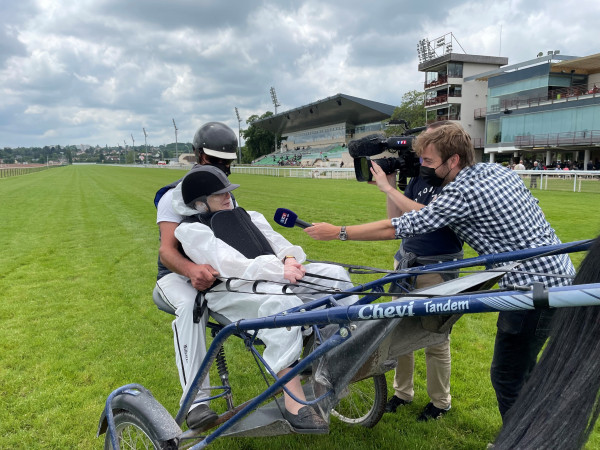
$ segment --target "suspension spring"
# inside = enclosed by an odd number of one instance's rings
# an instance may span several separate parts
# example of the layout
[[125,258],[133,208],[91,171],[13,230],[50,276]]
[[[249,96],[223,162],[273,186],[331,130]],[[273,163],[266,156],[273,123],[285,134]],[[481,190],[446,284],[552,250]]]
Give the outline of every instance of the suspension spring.
[[228,379],[228,368],[224,349],[222,345],[216,356],[216,363],[218,372],[221,379]]

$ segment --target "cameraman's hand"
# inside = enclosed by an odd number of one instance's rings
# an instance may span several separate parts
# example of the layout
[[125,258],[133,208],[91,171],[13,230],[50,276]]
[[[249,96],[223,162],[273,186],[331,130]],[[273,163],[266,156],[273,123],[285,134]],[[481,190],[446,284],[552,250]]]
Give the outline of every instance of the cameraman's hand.
[[386,194],[390,193],[391,191],[395,191],[395,172],[391,174],[386,174],[376,162],[372,161],[371,173],[376,184],[380,191]]

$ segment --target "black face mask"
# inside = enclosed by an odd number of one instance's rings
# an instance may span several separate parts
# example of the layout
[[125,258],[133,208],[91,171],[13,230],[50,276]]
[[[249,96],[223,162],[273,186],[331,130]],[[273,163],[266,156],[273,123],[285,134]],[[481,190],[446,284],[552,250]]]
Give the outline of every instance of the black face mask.
[[219,169],[224,172],[226,176],[229,176],[231,174],[230,167],[229,165],[226,165],[220,162],[212,162],[211,160],[210,165],[215,167]]
[[213,166],[219,169],[224,172],[227,177],[231,174],[230,165],[231,161],[218,158],[207,155],[206,156],[209,165]]
[[[433,168],[422,166],[420,168],[420,174],[421,178],[431,186],[438,187],[442,185],[448,173],[444,178],[440,178],[435,172],[437,168]],[[446,162],[443,162],[438,168],[442,166]]]

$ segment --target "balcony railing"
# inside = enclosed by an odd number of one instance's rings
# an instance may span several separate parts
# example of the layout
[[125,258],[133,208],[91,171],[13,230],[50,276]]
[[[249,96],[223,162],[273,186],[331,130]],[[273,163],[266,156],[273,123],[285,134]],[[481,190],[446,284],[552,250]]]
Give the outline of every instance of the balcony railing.
[[460,120],[460,114],[453,114],[449,115],[440,115],[435,117],[437,118],[429,119],[427,120],[427,124],[430,124],[438,121],[447,120]]
[[448,102],[448,95],[442,95],[433,98],[427,99],[425,101],[425,107],[430,106]]
[[519,136],[515,136],[514,145],[517,147],[546,147],[572,145],[589,145],[600,144],[600,131],[596,130],[584,131],[571,132],[555,133],[531,135]]
[[600,87],[595,84],[593,87],[576,86],[576,87],[563,88],[550,90],[547,95],[535,97],[531,97],[522,99],[502,100],[499,105],[494,105],[487,111],[491,113],[509,109],[513,109],[526,108],[542,104],[575,100],[582,98],[600,97]]
[[484,145],[483,138],[474,138],[472,140],[474,148],[484,148]]
[[486,108],[479,108],[474,110],[474,119],[476,119],[485,118],[487,113]]
[[441,75],[443,76],[438,76],[438,78],[437,79],[430,82],[424,84],[424,89],[428,89],[432,87],[438,86],[447,83],[448,79],[447,75]]

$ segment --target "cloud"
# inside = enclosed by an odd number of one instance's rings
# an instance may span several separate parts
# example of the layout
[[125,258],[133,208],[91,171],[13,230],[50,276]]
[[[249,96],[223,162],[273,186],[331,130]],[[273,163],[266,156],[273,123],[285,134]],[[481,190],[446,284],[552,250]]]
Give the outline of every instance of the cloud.
[[400,103],[404,92],[422,88],[423,76],[417,69],[416,43],[423,37],[435,38],[451,31],[467,53],[509,56],[511,63],[529,59],[541,51],[560,49],[562,54],[588,55],[595,52],[595,18],[600,15],[600,3],[582,0],[574,8],[556,0],[542,1],[504,0],[493,2],[458,1],[429,7],[417,2],[384,0],[379,2],[315,0],[282,1],[142,0],[24,0],[0,4],[0,146],[66,145],[75,143],[115,145],[134,134],[141,143],[145,126],[153,145],[174,141],[173,118],[177,121],[180,141],[190,141],[197,126],[214,119],[238,128],[234,107],[238,107],[242,119],[273,109],[268,89],[276,87],[281,112],[340,92],[395,105]]

